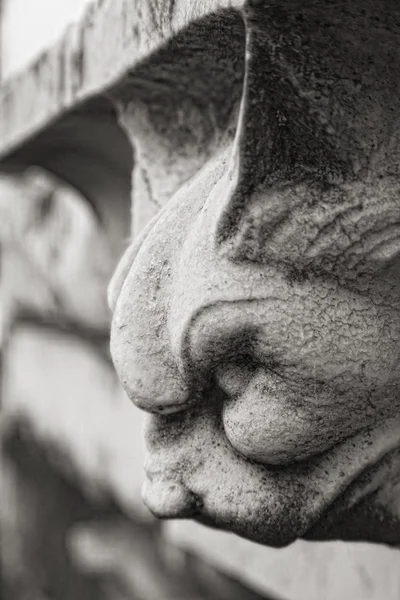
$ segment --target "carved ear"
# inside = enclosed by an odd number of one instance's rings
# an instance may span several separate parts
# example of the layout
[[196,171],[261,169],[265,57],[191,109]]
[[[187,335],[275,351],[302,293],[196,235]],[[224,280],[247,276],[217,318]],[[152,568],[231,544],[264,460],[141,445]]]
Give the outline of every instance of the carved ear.
[[[394,41],[387,36],[383,38],[379,27],[371,26],[374,51],[372,55],[364,34],[365,16],[359,6],[351,16],[346,13],[345,2],[311,1],[307,3],[299,0],[262,2],[250,0],[245,7],[246,37],[246,74],[235,147],[235,189],[222,207],[217,230],[217,242],[232,258],[258,260],[272,233],[279,228],[294,205],[305,205],[318,200],[318,194],[329,186],[356,179],[363,170],[369,170],[378,145],[383,147],[394,127],[399,108],[398,95],[390,91],[392,78],[396,78],[393,64],[382,67],[384,56],[391,52]],[[312,199],[303,194],[296,199],[296,192],[280,194],[280,190],[301,183],[320,188]],[[388,17],[379,3],[369,9],[377,22],[387,21]],[[299,239],[293,246],[293,260],[300,250],[302,232],[300,227],[296,234]],[[280,252],[288,252],[285,246],[288,235],[283,235]],[[343,10],[347,15],[343,20],[339,18]],[[259,247],[261,230],[263,247]],[[369,93],[362,94],[364,87]],[[277,181],[281,187],[276,191]]]
[[[241,255],[241,231],[246,225],[245,213],[250,200],[262,189],[267,190],[278,180],[282,182],[302,178],[312,170],[318,169],[322,163],[329,164],[329,172],[333,171],[337,162],[329,139],[325,138],[320,124],[310,108],[309,98],[305,98],[295,81],[296,64],[290,53],[293,49],[291,41],[301,40],[301,32],[296,32],[296,25],[291,23],[288,15],[257,2],[257,6],[248,6],[246,13],[246,64],[245,81],[235,147],[236,186],[221,214],[218,231],[218,243],[228,245],[235,256]],[[262,216],[256,208],[256,214],[250,216],[250,222],[263,220],[264,227],[272,227],[283,218],[289,207],[280,201],[278,206],[274,205],[273,197],[266,195],[264,205],[260,208]],[[286,43],[282,42],[282,29],[288,36]],[[280,29],[275,22],[280,19]]]

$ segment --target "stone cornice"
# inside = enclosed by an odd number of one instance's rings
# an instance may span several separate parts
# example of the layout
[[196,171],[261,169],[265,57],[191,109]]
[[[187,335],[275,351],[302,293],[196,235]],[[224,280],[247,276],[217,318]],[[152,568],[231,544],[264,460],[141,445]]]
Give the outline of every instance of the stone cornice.
[[69,27],[62,38],[24,70],[0,85],[0,159],[5,157],[77,105],[94,97],[103,94],[188,24],[220,9],[232,7],[240,8],[244,0],[193,0],[189,3],[183,0],[168,0],[158,3],[153,0],[142,0],[134,2],[127,0],[100,0],[89,6],[82,20],[77,24]]

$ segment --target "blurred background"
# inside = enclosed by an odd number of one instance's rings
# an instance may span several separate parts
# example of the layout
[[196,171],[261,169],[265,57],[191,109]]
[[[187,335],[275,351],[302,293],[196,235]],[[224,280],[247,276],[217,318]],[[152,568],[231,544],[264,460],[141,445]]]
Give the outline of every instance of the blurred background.
[[[291,600],[319,598],[400,599],[400,555],[369,546],[297,544],[285,551],[272,550],[191,524],[162,524],[154,519],[140,501],[144,449],[142,431],[144,415],[129,403],[118,383],[109,354],[110,315],[106,301],[106,287],[130,234],[130,195],[112,209],[100,200],[101,215],[86,196],[48,169],[28,160],[25,168],[0,174],[0,435],[1,455],[0,550],[1,598],[7,600],[171,600],[180,599],[251,600],[273,598],[268,586]],[[47,48],[59,39],[66,27],[81,18],[90,0],[0,0],[0,62],[1,82],[17,76]],[[90,177],[98,171],[98,165],[85,164]],[[123,140],[115,141],[123,150]],[[62,126],[58,133],[63,144]]]

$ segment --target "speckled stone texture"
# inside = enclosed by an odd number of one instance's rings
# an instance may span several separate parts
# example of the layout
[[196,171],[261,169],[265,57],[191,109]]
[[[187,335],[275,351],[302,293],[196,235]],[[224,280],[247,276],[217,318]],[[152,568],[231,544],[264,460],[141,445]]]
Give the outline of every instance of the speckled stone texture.
[[147,427],[148,458],[143,496],[150,509],[161,518],[189,517],[267,545],[284,546],[298,538],[364,540],[397,545],[400,539],[400,411],[398,366],[400,357],[399,200],[400,8],[397,2],[296,0],[248,1],[240,13],[228,9],[192,25],[113,91],[124,127],[132,141],[135,157],[133,201],[136,232],[152,215],[143,216],[142,206],[152,199],[155,217],[126,253],[110,287],[110,302],[114,312],[111,343],[114,362],[126,392],[135,404],[152,414]]

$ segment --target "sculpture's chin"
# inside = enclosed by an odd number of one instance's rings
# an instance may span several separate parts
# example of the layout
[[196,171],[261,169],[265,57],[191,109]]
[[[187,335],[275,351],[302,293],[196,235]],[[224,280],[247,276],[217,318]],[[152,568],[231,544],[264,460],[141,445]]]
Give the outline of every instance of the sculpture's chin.
[[[346,490],[341,498],[333,503],[308,530],[297,535],[295,531],[286,531],[286,535],[271,540],[269,533],[265,535],[260,528],[243,530],[241,526],[231,525],[231,531],[252,541],[276,547],[285,547],[300,538],[309,541],[333,541],[368,542],[400,547],[400,484],[396,487],[390,483],[381,487],[370,493],[367,491],[370,487],[374,488],[378,483],[371,480],[364,491],[365,482],[355,481],[351,487],[353,494],[358,487],[358,499],[354,505],[350,499],[351,494]],[[206,516],[200,514],[196,519],[201,523],[213,528],[226,529],[223,523],[218,523]],[[348,501],[349,507],[344,506]]]
[[336,539],[366,541],[395,545],[400,542],[400,508],[398,500],[400,489],[400,454],[398,425],[386,423],[378,430],[357,435],[323,454],[307,461],[286,467],[273,467],[254,463],[237,454],[210,417],[205,413],[186,425],[183,437],[177,436],[173,438],[159,437],[159,426],[154,427],[150,434],[152,451],[146,467],[148,478],[143,491],[143,499],[152,512],[159,518],[191,518],[208,526],[229,531],[255,542],[274,547],[283,547],[300,538],[311,540],[332,540]]
[[[350,509],[338,513],[335,509],[330,509],[307,531],[298,536],[293,532],[293,536],[289,535],[271,540],[270,535],[264,536],[261,530],[253,531],[231,525],[230,531],[253,542],[278,548],[287,546],[299,539],[316,542],[331,541],[368,542],[400,547],[400,514],[395,515],[388,507],[381,505],[377,498],[378,492],[363,499]],[[223,523],[218,523],[213,519],[204,515],[199,515],[194,519],[202,524],[215,529],[224,530],[227,526]]]
[[[225,519],[223,514],[211,515],[204,511],[200,501],[192,511],[167,515],[157,515],[166,518],[192,518],[202,524],[214,529],[227,530],[254,542],[275,547],[285,547],[300,538],[310,541],[332,541],[336,540],[379,543],[400,547],[400,483],[392,480],[381,482],[389,471],[397,470],[400,451],[396,449],[359,477],[336,499],[306,531],[296,531],[296,521],[290,518],[290,511],[281,506],[283,518],[286,514],[293,528],[283,526],[275,531],[275,535],[271,536],[270,525],[264,530],[260,522],[256,520],[252,523],[248,521]],[[252,507],[248,507],[249,513]]]

